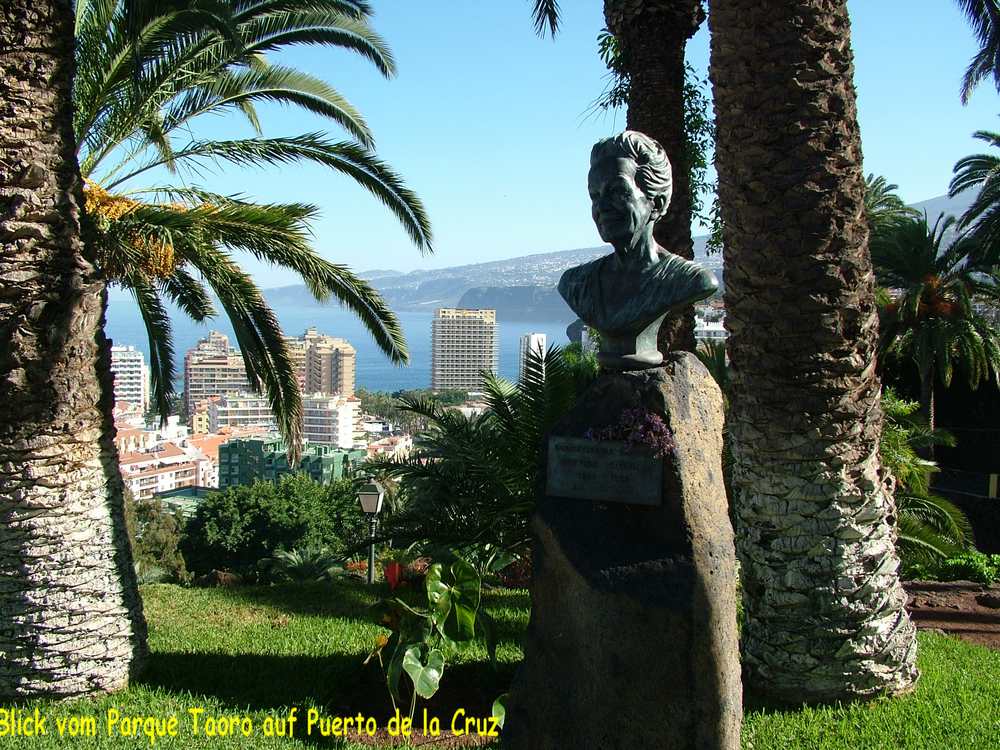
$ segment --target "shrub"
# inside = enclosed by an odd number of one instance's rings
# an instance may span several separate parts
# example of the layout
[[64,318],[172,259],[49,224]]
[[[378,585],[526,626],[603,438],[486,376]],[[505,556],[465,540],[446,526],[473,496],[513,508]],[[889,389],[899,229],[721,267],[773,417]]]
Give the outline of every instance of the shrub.
[[297,548],[290,551],[277,550],[272,557],[263,559],[257,566],[262,576],[273,581],[290,581],[302,583],[331,580],[344,574],[345,570],[337,556],[333,555],[327,547],[308,547],[301,549]]
[[260,481],[211,494],[201,502],[194,516],[187,526],[181,549],[189,567],[200,573],[215,569],[228,569],[253,577],[257,575],[260,561],[274,556],[275,551],[326,547],[331,555],[337,555],[366,536],[366,522],[358,504],[355,490],[348,479],[324,486],[303,474],[285,476],[276,482]]
[[179,549],[183,521],[180,516],[169,511],[158,499],[137,499],[126,489],[125,494],[125,520],[139,583],[170,582],[187,583],[191,578]]
[[938,562],[908,566],[904,571],[905,576],[912,579],[946,581],[967,580],[989,585],[1000,581],[1000,554],[988,555],[978,551],[967,551]]

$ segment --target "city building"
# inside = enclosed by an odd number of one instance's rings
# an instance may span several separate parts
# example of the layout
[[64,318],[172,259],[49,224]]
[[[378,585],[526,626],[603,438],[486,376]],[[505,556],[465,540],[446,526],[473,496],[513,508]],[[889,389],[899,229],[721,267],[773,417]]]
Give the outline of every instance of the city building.
[[725,329],[723,320],[708,320],[696,317],[694,333],[696,340],[725,340],[729,334]]
[[154,431],[146,430],[142,428],[125,426],[116,428],[115,443],[119,455],[143,452],[156,446],[159,442]]
[[467,309],[441,308],[435,311],[432,327],[431,388],[435,390],[456,389],[470,391],[480,390],[482,386],[482,371],[497,372],[499,358],[496,311],[492,309]]
[[207,407],[209,433],[218,433],[225,428],[244,428],[257,427],[275,431],[277,427],[268,399],[261,395],[245,393],[229,393],[212,400]]
[[144,360],[144,355],[133,346],[111,346],[111,368],[114,378],[114,402],[125,402],[146,410],[149,406],[150,395],[149,372]]
[[317,336],[308,341],[305,356],[305,393],[337,394],[347,397],[353,396],[355,387],[356,349],[344,339],[328,336]]
[[360,418],[360,400],[355,397],[315,393],[303,395],[303,437],[311,443],[332,445],[344,449],[353,448],[358,441],[357,435]]
[[544,359],[547,349],[547,336],[543,333],[526,333],[520,337],[520,342],[518,360],[518,380],[522,380],[524,375],[525,366],[529,352],[533,353],[537,359]]
[[223,488],[251,483],[256,480],[275,480],[286,474],[305,473],[317,481],[326,484],[342,477],[365,459],[366,450],[343,450],[331,445],[304,444],[300,464],[293,469],[288,465],[286,445],[278,435],[232,440],[219,447],[219,487]]
[[413,448],[413,438],[408,435],[386,436],[367,445],[367,454],[369,459],[379,457],[394,459],[404,459],[409,455]]
[[185,405],[188,414],[195,414],[197,402],[216,396],[221,396],[230,393],[252,391],[246,376],[244,363],[239,351],[231,348],[227,336],[216,331],[212,331],[186,354],[184,371]]
[[122,454],[119,460],[120,472],[125,485],[135,498],[143,499],[152,497],[156,494],[184,487],[192,487],[199,484],[200,475],[205,471],[200,465],[204,460],[172,443],[166,442],[153,449],[139,452]]
[[352,345],[344,339],[319,333],[315,327],[310,327],[300,336],[284,337],[296,374],[302,392],[345,395],[353,397],[355,386],[356,351]]
[[146,408],[139,404],[135,404],[124,401],[116,401],[113,410],[113,418],[115,426],[119,428],[124,428],[145,429],[145,420]]

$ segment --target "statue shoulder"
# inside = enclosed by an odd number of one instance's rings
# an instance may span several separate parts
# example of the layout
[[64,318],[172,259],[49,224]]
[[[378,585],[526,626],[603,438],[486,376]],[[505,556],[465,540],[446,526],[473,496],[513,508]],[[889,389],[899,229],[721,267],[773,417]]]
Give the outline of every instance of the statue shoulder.
[[572,267],[563,272],[558,283],[558,290],[564,298],[569,294],[575,293],[583,288],[594,278],[595,274],[599,274],[603,266],[611,256],[609,255],[580,265]]
[[674,293],[679,298],[684,298],[692,302],[711,296],[718,288],[718,281],[713,273],[696,262],[669,252],[655,267],[655,278],[669,280]]

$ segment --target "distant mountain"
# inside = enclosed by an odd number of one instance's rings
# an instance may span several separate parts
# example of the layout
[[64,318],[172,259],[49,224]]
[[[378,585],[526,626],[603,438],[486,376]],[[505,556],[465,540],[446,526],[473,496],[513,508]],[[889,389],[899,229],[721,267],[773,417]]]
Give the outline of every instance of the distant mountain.
[[959,217],[970,207],[976,196],[976,191],[972,190],[961,194],[953,198],[946,195],[940,196],[912,204],[913,208],[926,213],[931,226],[941,213],[953,215]]
[[[379,290],[391,308],[398,310],[432,310],[439,307],[485,307],[497,309],[500,319],[534,319],[571,320],[572,316],[555,289],[558,279],[567,268],[584,263],[611,252],[610,245],[534,254],[501,260],[439,269],[418,270],[407,273],[393,270],[370,270],[359,274]],[[959,215],[972,203],[972,193],[954,198],[941,196],[913,204],[918,210],[926,211],[931,224],[942,211]],[[715,273],[723,284],[722,254],[707,254],[707,235],[694,238],[695,258]],[[273,302],[296,302],[300,304],[312,298],[301,285],[266,290],[267,298]]]
[[524,286],[512,286],[508,287],[475,287],[465,292],[456,304],[458,308],[496,309],[499,319],[511,321],[520,320],[538,321],[543,320],[572,322],[576,317],[554,287]]

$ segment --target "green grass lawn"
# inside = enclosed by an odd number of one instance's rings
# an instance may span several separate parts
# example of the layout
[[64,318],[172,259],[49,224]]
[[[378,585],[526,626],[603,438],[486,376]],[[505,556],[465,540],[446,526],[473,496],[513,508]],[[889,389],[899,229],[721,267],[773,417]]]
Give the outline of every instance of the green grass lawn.
[[[144,678],[126,692],[100,699],[57,704],[35,701],[16,706],[20,716],[32,716],[35,710],[47,718],[45,736],[33,738],[0,736],[0,748],[237,747],[284,748],[315,746],[355,749],[363,745],[305,734],[308,711],[313,708],[324,717],[363,715],[374,717],[383,728],[392,711],[376,665],[361,664],[382,630],[367,620],[366,608],[375,598],[362,584],[347,583],[205,590],[161,585],[143,587],[152,654]],[[907,697],[847,707],[747,713],[743,735],[744,750],[787,750],[821,748],[852,750],[903,748],[976,750],[1000,748],[1000,654],[938,635],[921,635],[920,664],[923,676],[916,691]],[[491,592],[484,601],[498,623],[500,667],[495,674],[488,665],[484,648],[473,649],[447,666],[439,694],[430,705],[430,712],[440,715],[444,732],[458,707],[472,717],[487,714],[493,699],[505,690],[521,653],[517,642],[527,622],[529,601],[524,592]],[[146,738],[140,726],[137,736],[121,737],[121,721],[108,736],[108,711],[117,711],[119,716],[159,719],[161,732],[170,717],[177,716],[176,737]],[[207,736],[206,717],[249,718],[251,740],[234,725],[234,737]],[[65,736],[59,737],[57,719],[69,721],[76,717],[94,717],[96,737],[70,737],[71,723],[64,725]],[[294,737],[265,735],[266,727],[278,731],[295,707]],[[202,709],[196,736],[191,710]]]

